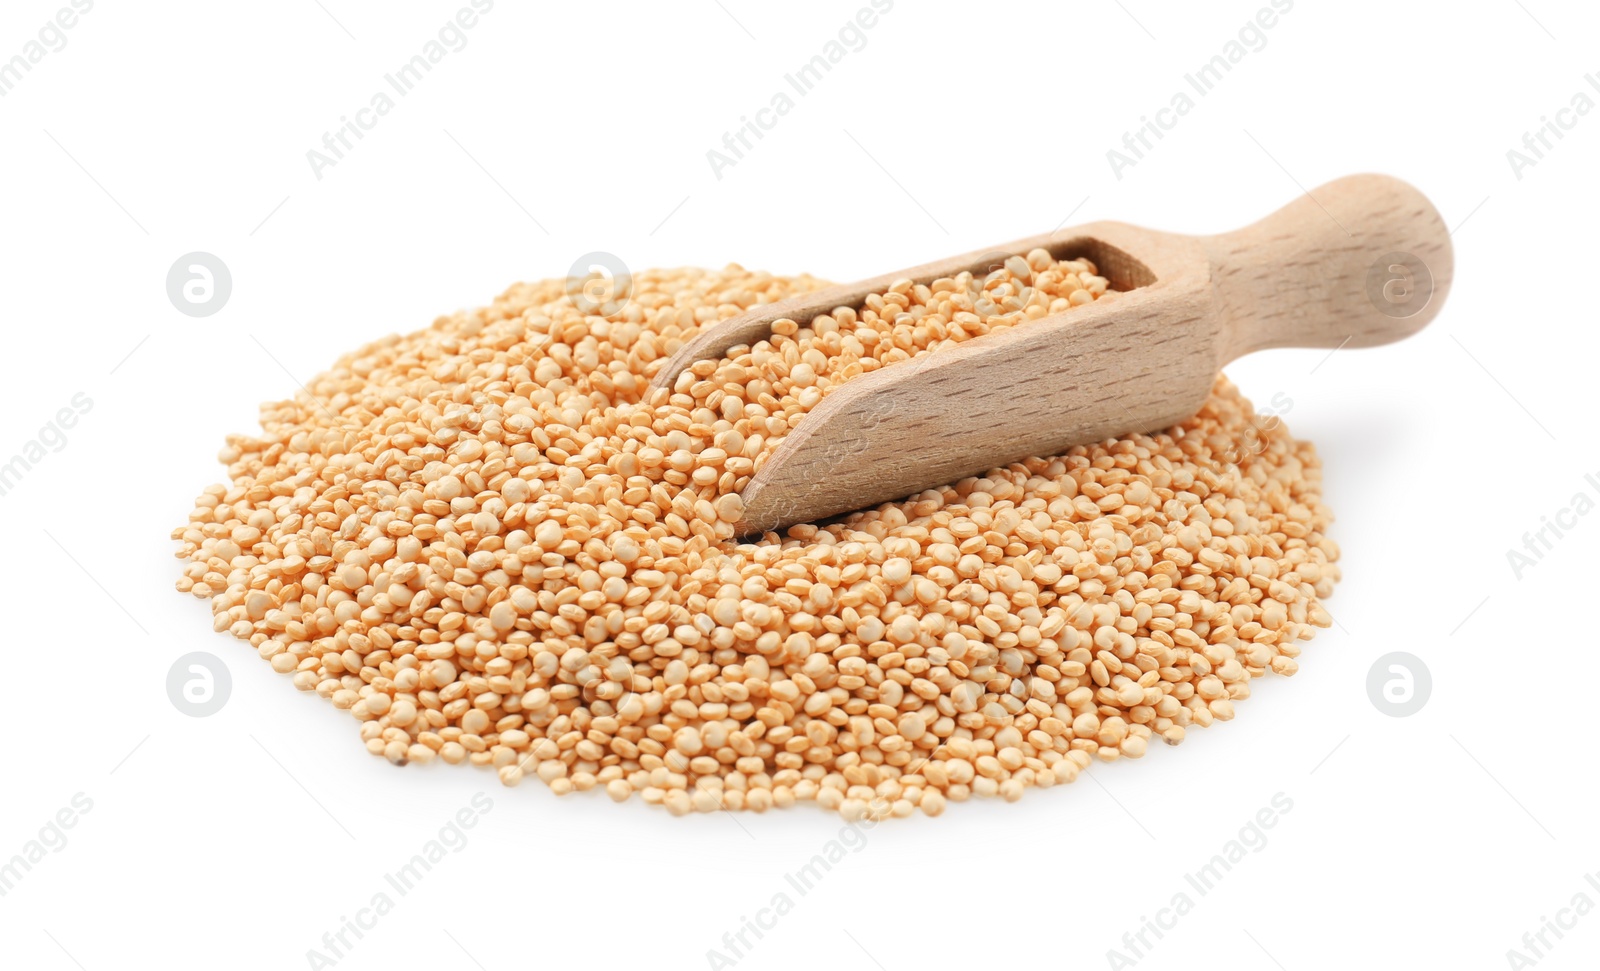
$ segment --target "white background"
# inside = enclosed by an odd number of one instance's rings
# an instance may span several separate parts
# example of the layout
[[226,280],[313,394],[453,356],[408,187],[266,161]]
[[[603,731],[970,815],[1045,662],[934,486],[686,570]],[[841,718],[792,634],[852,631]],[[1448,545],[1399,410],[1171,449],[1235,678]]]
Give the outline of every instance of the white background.
[[[18,452],[79,391],[94,407],[1,501],[4,594],[0,862],[19,852],[79,792],[93,802],[68,837],[0,898],[0,967],[295,968],[480,790],[494,801],[463,851],[449,856],[336,965],[340,968],[708,967],[707,956],[843,826],[816,809],[682,818],[594,793],[558,799],[537,783],[503,790],[490,772],[442,765],[398,770],[363,751],[353,719],[292,685],[212,625],[205,604],[177,594],[170,532],[220,470],[221,441],[350,347],[489,299],[514,280],[561,276],[581,253],[605,249],[635,267],[727,263],[848,280],[1096,218],[1193,233],[1232,229],[1337,176],[1373,169],[1409,179],[1430,195],[1456,234],[1456,287],[1439,319],[1412,341],[1371,351],[1267,351],[1229,369],[1258,405],[1286,393],[1291,430],[1320,447],[1345,577],[1328,605],[1338,624],[1307,645],[1298,677],[1262,680],[1234,720],[1139,761],[1096,766],[1077,784],[880,825],[735,966],[900,971],[1009,963],[1095,969],[1279,792],[1294,803],[1268,837],[1136,965],[1141,968],[1491,968],[1570,901],[1600,864],[1594,814],[1594,514],[1518,580],[1505,554],[1600,479],[1594,422],[1594,222],[1600,112],[1585,117],[1519,179],[1505,153],[1589,85],[1600,13],[1571,1],[1299,2],[1146,158],[1117,178],[1105,157],[1266,3],[897,3],[852,53],[719,180],[705,157],[867,2],[497,3],[452,54],[319,181],[305,157],[466,2],[99,3],[0,102],[0,310],[4,327],[0,461]],[[216,716],[191,719],[167,701],[166,670],[189,651],[214,652],[232,669],[233,696]],[[1433,672],[1432,699],[1408,719],[1380,714],[1364,688],[1373,661],[1396,649],[1419,655]],[[232,299],[211,318],[180,316],[163,289],[172,262],[200,249],[232,268]],[[66,0],[8,0],[0,14],[0,60],[16,55]],[[1600,951],[1600,916],[1586,915],[1537,967],[1592,968]]]

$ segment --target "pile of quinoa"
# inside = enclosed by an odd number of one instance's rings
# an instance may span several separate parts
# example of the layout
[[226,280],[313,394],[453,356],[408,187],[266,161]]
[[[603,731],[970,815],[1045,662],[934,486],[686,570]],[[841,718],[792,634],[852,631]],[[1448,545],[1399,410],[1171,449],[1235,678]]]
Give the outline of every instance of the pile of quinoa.
[[737,540],[741,489],[785,435],[832,389],[860,374],[1115,294],[1087,261],[1059,261],[1036,249],[987,274],[896,286],[804,325],[779,320],[770,339],[692,366],[670,390],[650,391],[649,380],[698,328],[825,284],[739,268],[651,270],[633,275],[630,298],[610,319],[581,312],[565,279],[514,285],[487,307],[437,319],[429,329],[378,341],[340,359],[294,399],[262,406],[260,435],[230,437],[220,455],[231,484],[208,487],[175,538],[184,567],[177,589],[211,601],[215,629],[249,642],[274,669],[354,715],[368,750],[397,764],[443,762],[492,766],[507,786],[534,775],[558,793],[602,787],[618,802],[636,794],[673,812],[768,809],[810,799],[849,818],[940,814],[948,802],[1069,782],[1093,762],[1142,757],[1154,738],[1176,745],[1190,728],[1230,719],[1256,676],[1294,673],[1301,644],[1331,620],[1319,603],[1339,577],[1314,448],[1257,416],[1223,376],[1198,414],[1180,425],[1035,458],[826,523]]

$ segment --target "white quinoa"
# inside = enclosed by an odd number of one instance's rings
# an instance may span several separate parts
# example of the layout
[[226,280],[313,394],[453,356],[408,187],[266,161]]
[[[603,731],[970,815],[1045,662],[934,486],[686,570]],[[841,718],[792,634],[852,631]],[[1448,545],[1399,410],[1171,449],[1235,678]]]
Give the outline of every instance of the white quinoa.
[[697,328],[824,284],[741,269],[648,271],[634,275],[631,301],[610,320],[580,313],[561,279],[515,285],[488,307],[439,319],[426,331],[381,340],[341,359],[294,400],[263,405],[261,436],[231,436],[221,455],[232,484],[207,488],[177,538],[185,566],[177,588],[211,600],[216,628],[248,641],[275,669],[355,715],[368,750],[395,763],[440,761],[493,766],[507,786],[533,774],[559,793],[602,787],[617,801],[636,794],[675,813],[784,806],[810,799],[850,817],[942,813],[947,801],[1069,782],[1095,759],[1140,758],[1154,737],[1176,744],[1190,727],[1230,719],[1254,676],[1294,673],[1301,642],[1331,621],[1319,604],[1339,576],[1314,450],[1277,423],[1263,423],[1224,377],[1195,418],[1157,435],[1133,435],[1010,466],[842,519],[738,544],[739,492],[785,434],[833,388],[859,374],[1109,294],[1089,263],[1062,263],[1037,250],[976,281],[966,274],[922,287],[905,283],[804,326],[778,321],[772,340],[696,365],[648,402],[648,379]]

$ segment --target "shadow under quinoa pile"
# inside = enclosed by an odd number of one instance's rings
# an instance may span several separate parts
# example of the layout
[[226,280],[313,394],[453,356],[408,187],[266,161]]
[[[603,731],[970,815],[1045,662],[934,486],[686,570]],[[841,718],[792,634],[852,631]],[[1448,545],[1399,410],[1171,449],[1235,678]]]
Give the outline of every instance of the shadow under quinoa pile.
[[649,378],[697,328],[823,284],[740,269],[649,271],[635,275],[630,302],[610,320],[581,313],[561,279],[514,286],[488,307],[439,319],[428,330],[376,342],[343,358],[296,399],[263,406],[261,436],[232,436],[221,454],[232,484],[208,488],[176,538],[185,566],[177,588],[211,600],[216,628],[248,641],[274,669],[354,714],[368,750],[396,763],[442,761],[493,766],[508,786],[534,774],[559,793],[602,787],[618,801],[635,793],[676,813],[817,803],[851,817],[941,813],[947,801],[1069,782],[1094,759],[1140,758],[1154,738],[1177,744],[1189,728],[1231,718],[1254,676],[1294,673],[1300,643],[1330,621],[1319,604],[1338,577],[1313,447],[1257,423],[1248,402],[1222,377],[1196,417],[1160,434],[1133,435],[1006,467],[823,525],[736,543],[740,490],[771,450],[825,395],[851,377],[1113,294],[1091,266],[1033,251],[988,275],[901,285],[803,326],[780,320],[771,340],[696,366],[647,401]]

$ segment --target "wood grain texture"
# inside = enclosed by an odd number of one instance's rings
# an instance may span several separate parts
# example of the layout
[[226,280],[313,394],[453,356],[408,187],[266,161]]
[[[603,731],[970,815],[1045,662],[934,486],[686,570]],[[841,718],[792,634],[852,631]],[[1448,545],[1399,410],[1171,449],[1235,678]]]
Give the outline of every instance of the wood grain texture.
[[1010,462],[1128,433],[1160,430],[1190,417],[1206,399],[1218,369],[1244,353],[1271,347],[1366,347],[1398,340],[1418,330],[1436,315],[1449,289],[1453,258],[1447,229],[1427,198],[1399,179],[1363,174],[1324,185],[1254,225],[1218,236],[1191,237],[1102,222],[1028,239],[769,305],[709,329],[679,351],[658,381],[665,384],[688,363],[766,338],[772,321],[786,316],[801,322],[909,278],[922,283],[987,264],[996,255],[1043,247],[1059,258],[1089,256],[1118,293],[1066,312],[1002,330],[852,379],[830,394],[786,437],[745,488],[742,536],[903,498]]
[[[1226,330],[1219,366],[1253,351],[1277,347],[1369,347],[1396,341],[1420,330],[1435,316],[1450,288],[1454,263],[1449,231],[1434,207],[1420,192],[1398,179],[1362,174],[1328,183],[1255,224],[1201,241],[1211,265],[1219,328]],[[1409,256],[1402,271],[1383,257]]]

